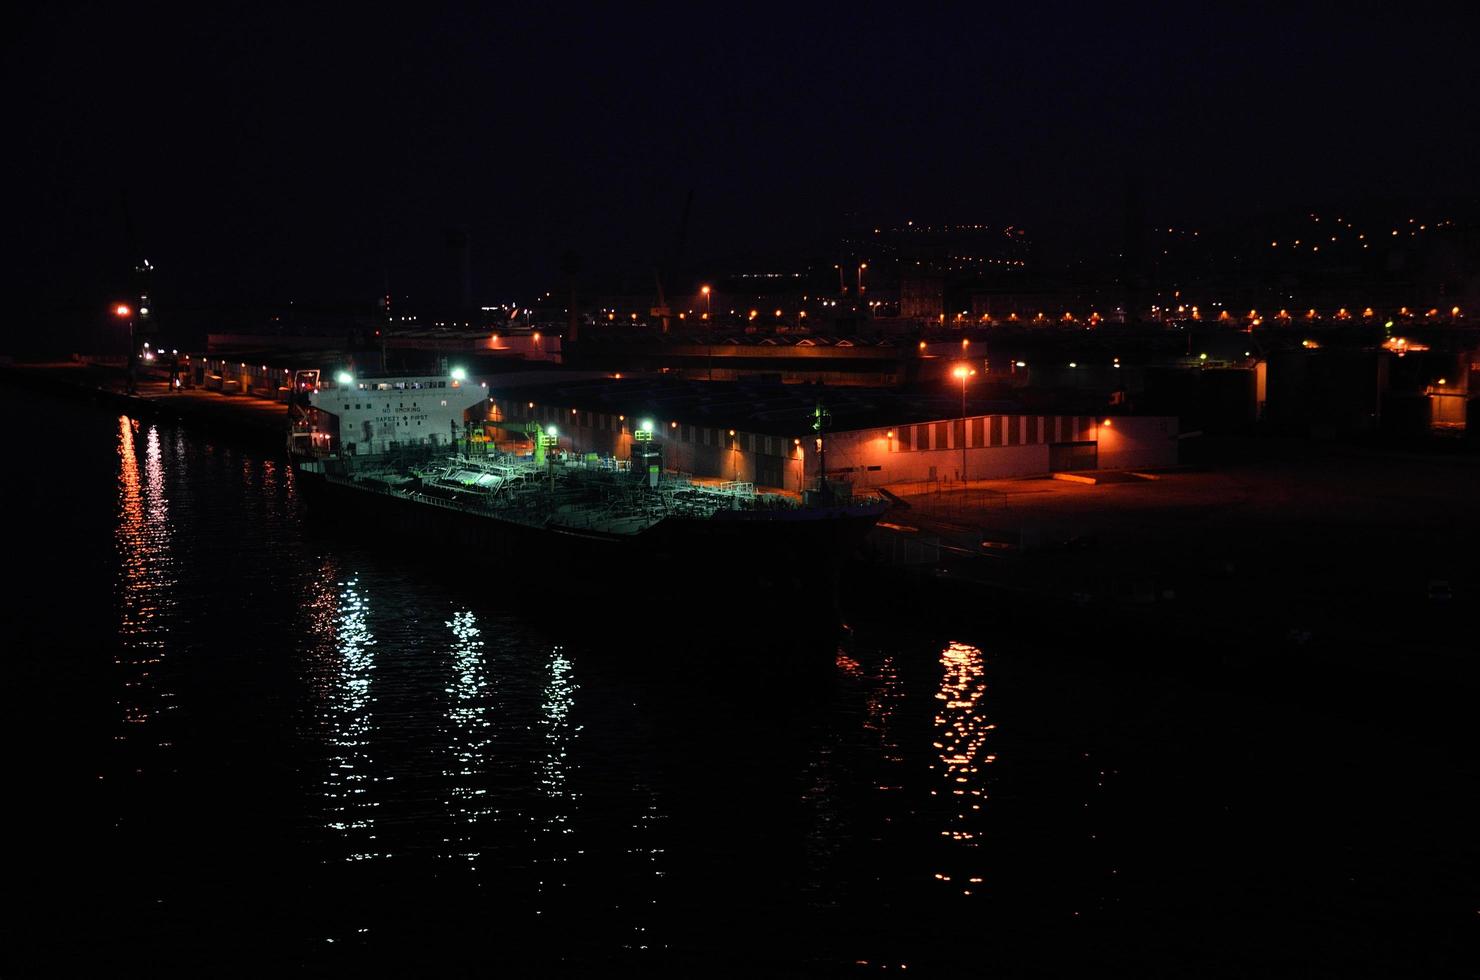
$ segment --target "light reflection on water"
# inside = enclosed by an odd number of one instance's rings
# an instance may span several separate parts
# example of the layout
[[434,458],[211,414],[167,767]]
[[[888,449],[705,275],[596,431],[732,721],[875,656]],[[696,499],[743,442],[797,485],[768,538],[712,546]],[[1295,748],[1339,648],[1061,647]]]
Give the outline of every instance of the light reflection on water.
[[546,675],[540,707],[540,728],[544,741],[544,750],[537,762],[539,788],[546,800],[547,806],[537,825],[537,837],[546,838],[538,846],[536,861],[548,867],[538,873],[537,892],[541,897],[568,884],[570,871],[562,866],[569,864],[576,852],[574,844],[564,839],[575,833],[575,820],[581,795],[570,786],[571,751],[582,727],[570,718],[579,686],[573,677],[573,666],[563,646],[555,645],[551,651],[546,664]]
[[321,791],[325,807],[325,826],[348,843],[344,860],[360,861],[387,856],[376,851],[376,801],[371,794],[372,785],[383,778],[376,771],[372,748],[374,721],[372,683],[376,666],[376,638],[369,626],[369,600],[354,576],[335,587],[331,579],[309,603],[319,627],[329,629],[332,643],[318,669],[319,718],[326,755]]
[[494,744],[494,717],[499,708],[490,701],[492,694],[484,641],[474,613],[465,609],[454,614],[445,624],[453,634],[451,686],[446,691],[452,698],[447,714],[450,766],[442,770],[442,777],[446,780],[444,805],[452,822],[451,856],[475,865],[481,855],[479,823],[498,813],[490,799],[488,786],[490,757]]
[[[980,703],[986,692],[982,651],[977,647],[953,641],[940,653],[943,673],[940,690],[936,693],[935,738],[933,744],[939,759],[930,765],[939,775],[940,784],[931,794],[946,797],[945,824],[938,834],[958,849],[978,848],[983,804],[987,797],[986,767],[997,759],[986,750],[989,734],[996,726],[988,721]],[[955,855],[947,868],[934,874],[937,880],[955,885],[966,896],[983,880],[975,863]]]
[[[117,452],[119,457],[118,494],[119,517],[115,537],[119,558],[118,604],[119,616],[119,648],[114,660],[122,672],[119,702],[122,725],[116,740],[161,749],[171,746],[169,734],[159,724],[159,715],[176,707],[175,692],[162,684],[162,667],[169,652],[169,614],[175,602],[176,578],[159,429],[151,424],[145,434],[144,467],[141,477],[136,439],[139,424],[124,415],[118,418]],[[149,764],[144,757],[134,753],[130,764],[140,773]]]

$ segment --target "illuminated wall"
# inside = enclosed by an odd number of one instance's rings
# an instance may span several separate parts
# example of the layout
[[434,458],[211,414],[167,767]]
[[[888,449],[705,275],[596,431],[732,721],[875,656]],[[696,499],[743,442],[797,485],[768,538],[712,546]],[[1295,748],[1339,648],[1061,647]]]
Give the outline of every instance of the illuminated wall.
[[[858,486],[875,486],[889,483],[960,479],[964,453],[967,479],[997,479],[1043,475],[1051,470],[1052,445],[1096,443],[1099,468],[1135,468],[1173,465],[1177,460],[1177,419],[1166,417],[1115,417],[1107,427],[1095,416],[1054,416],[1004,415],[945,420],[892,427],[832,433],[826,440],[828,477],[847,480]],[[806,463],[808,484],[817,479],[818,460],[814,445]]]
[[1114,417],[1105,425],[1098,426],[1098,451],[1099,467],[1103,469],[1130,469],[1151,468],[1173,465],[1178,461],[1178,420],[1174,417]]
[[[960,479],[964,440],[968,479],[996,479],[1043,475],[1050,471],[1051,445],[1098,443],[1100,468],[1138,468],[1171,465],[1177,461],[1177,419],[1156,417],[1115,417],[1107,427],[1095,416],[995,415],[828,433],[826,444],[827,475],[864,487],[892,483]],[[815,435],[802,423],[794,436],[760,434],[738,429],[687,424],[679,420],[654,418],[654,437],[662,446],[666,468],[699,477],[747,482],[794,491],[816,483],[819,464]],[[563,449],[628,457],[636,418],[495,398],[501,417],[557,425]]]

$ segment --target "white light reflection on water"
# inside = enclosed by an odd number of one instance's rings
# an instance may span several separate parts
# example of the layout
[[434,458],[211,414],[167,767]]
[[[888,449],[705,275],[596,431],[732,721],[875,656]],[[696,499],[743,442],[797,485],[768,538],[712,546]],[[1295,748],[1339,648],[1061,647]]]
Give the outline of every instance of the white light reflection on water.
[[[175,708],[174,693],[161,685],[161,668],[168,654],[169,612],[174,604],[175,577],[164,466],[158,429],[150,425],[146,437],[144,472],[141,478],[135,436],[138,424],[126,416],[120,416],[117,442],[119,457],[119,519],[115,537],[120,560],[118,589],[120,650],[115,658],[123,679],[119,703],[123,728],[116,740],[166,749],[172,743],[157,723],[158,715]],[[143,772],[144,759],[135,756],[131,762],[137,772]]]
[[664,827],[665,817],[652,790],[640,784],[633,787],[634,795],[647,798],[643,811],[631,828],[637,843],[626,849],[626,853],[642,863],[651,875],[651,886],[655,889],[644,905],[639,903],[633,910],[635,918],[630,925],[632,936],[623,946],[630,950],[668,949],[670,944],[649,933],[654,927],[647,923],[657,923],[656,909],[658,902],[655,885],[666,875],[663,866],[666,848],[658,846]]
[[497,811],[491,806],[486,785],[490,750],[493,744],[493,708],[490,702],[492,685],[487,675],[484,641],[472,611],[456,612],[446,625],[454,635],[452,685],[446,691],[453,699],[448,710],[449,733],[452,767],[442,771],[447,797],[443,802],[453,823],[452,856],[475,865],[482,851],[474,845],[476,826]]
[[344,859],[355,862],[387,856],[374,851],[376,838],[375,801],[370,795],[371,784],[381,778],[374,775],[370,748],[374,722],[372,687],[376,640],[368,624],[369,601],[355,576],[339,585],[337,595],[327,583],[310,601],[310,615],[320,628],[328,630],[333,642],[319,666],[317,681],[327,767],[320,789],[325,805],[324,826],[350,844]]
[[[980,704],[986,690],[982,650],[953,640],[940,655],[943,674],[940,690],[936,693],[935,742],[939,760],[931,763],[944,785],[930,791],[933,796],[945,797],[945,825],[938,833],[954,847],[973,848],[978,846],[983,803],[987,796],[985,768],[997,758],[986,751],[986,743],[995,725],[988,722]],[[981,875],[966,871],[962,882],[962,862],[958,859],[950,861],[951,872],[937,872],[934,878],[960,889],[963,894],[970,895],[982,881]]]
[[[582,728],[571,721],[575,695],[579,688],[572,675],[573,666],[561,645],[552,649],[547,666],[548,673],[541,703],[540,727],[545,741],[545,751],[538,763],[538,785],[550,805],[536,827],[540,836],[554,839],[542,841],[538,851],[542,856],[539,861],[562,865],[569,863],[572,848],[561,840],[574,832],[574,820],[580,794],[568,786],[571,747]],[[560,877],[559,885],[564,888],[566,872],[541,872],[537,890],[543,895]]]

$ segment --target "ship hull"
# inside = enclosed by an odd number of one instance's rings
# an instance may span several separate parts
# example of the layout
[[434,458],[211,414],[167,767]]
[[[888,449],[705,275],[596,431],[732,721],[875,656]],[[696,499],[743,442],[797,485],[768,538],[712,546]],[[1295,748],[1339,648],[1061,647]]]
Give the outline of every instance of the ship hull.
[[561,594],[598,595],[626,602],[640,600],[645,607],[675,609],[676,604],[691,601],[708,604],[711,615],[727,608],[712,603],[725,600],[786,599],[836,619],[838,576],[842,563],[857,554],[883,506],[721,512],[704,518],[668,517],[638,534],[618,534],[525,524],[460,508],[356,486],[299,469],[295,481],[314,519],[346,528],[358,540],[407,546],[432,556],[471,556],[473,565],[501,587],[521,582],[557,589]]

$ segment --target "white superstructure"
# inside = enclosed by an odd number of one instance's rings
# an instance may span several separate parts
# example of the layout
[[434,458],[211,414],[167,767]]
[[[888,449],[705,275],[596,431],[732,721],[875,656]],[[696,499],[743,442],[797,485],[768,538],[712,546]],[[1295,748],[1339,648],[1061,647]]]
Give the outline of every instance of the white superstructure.
[[338,451],[345,455],[368,455],[384,453],[397,446],[422,445],[448,446],[463,433],[464,413],[488,397],[487,390],[478,384],[447,376],[347,379],[323,382],[311,395],[312,406],[338,419]]

